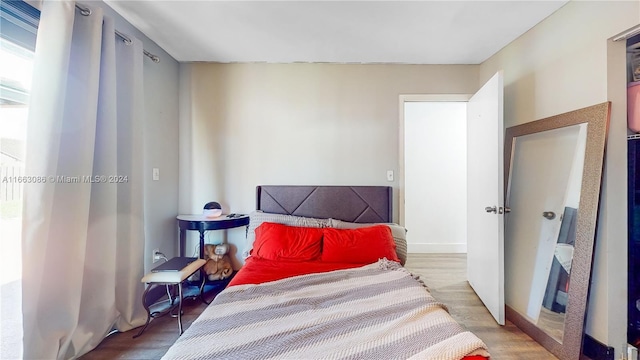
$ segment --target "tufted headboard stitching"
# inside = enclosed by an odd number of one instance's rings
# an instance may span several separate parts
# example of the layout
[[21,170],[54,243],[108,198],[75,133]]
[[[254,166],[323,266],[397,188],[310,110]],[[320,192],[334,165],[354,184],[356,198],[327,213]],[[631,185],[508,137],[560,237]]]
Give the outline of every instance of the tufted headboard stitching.
[[392,188],[388,186],[309,186],[287,185],[263,185],[256,187],[256,209],[265,212],[317,218],[331,218],[350,222],[363,223],[392,223]]

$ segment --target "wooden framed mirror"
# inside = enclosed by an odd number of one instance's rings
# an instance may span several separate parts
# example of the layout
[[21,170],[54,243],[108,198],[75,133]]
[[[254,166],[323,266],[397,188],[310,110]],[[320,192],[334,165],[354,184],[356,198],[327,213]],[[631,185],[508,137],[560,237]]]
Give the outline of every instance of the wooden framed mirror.
[[505,135],[505,161],[506,207],[512,211],[505,216],[505,301],[507,318],[560,359],[579,359],[581,351],[593,253],[605,147],[610,113],[610,102],[593,106],[508,128]]

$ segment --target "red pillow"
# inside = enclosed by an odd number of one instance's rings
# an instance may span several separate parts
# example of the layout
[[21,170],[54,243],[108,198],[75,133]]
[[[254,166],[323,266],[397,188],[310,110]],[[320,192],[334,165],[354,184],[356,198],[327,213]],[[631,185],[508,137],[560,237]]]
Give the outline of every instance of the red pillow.
[[327,262],[360,263],[366,264],[375,262],[382,258],[399,262],[396,252],[396,246],[390,228],[385,225],[378,225],[374,226],[354,229],[345,229],[323,228],[324,236],[321,260]]
[[260,258],[272,260],[306,261],[317,260],[321,254],[321,245],[323,233],[321,228],[296,227],[275,223],[265,222],[255,229],[256,236],[251,255]]

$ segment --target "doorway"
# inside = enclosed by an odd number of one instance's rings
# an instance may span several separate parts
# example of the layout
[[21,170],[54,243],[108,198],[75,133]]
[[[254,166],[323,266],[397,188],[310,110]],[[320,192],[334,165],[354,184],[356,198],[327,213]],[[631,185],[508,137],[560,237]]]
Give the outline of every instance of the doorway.
[[400,102],[401,115],[400,120],[400,154],[400,221],[408,230],[407,237],[408,253],[466,253],[467,221],[467,174],[467,148],[466,141],[467,105],[468,95],[414,95],[401,97]]
[[[413,101],[455,101],[466,102],[466,133],[473,136],[460,135],[466,142],[466,185],[467,204],[455,214],[466,212],[466,226],[467,280],[499,324],[504,324],[504,161],[504,128],[503,115],[504,93],[504,76],[502,71],[498,71],[473,95],[454,95],[420,96],[412,95],[400,96],[399,153],[399,192],[400,198],[399,215],[400,223],[406,226],[406,200],[408,196],[405,192],[405,103]],[[407,239],[410,254],[415,247],[411,244],[421,240],[412,236],[410,228]],[[433,214],[441,219],[439,209],[432,205]],[[441,186],[441,190],[453,188],[448,184]]]

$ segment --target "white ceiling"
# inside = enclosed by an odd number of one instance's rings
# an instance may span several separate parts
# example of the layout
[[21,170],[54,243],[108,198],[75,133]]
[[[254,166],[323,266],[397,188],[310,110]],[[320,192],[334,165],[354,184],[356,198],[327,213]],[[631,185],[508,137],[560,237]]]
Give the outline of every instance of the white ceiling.
[[172,1],[132,0],[104,0],[107,4],[165,50],[178,61],[291,63],[296,62],[363,63],[450,64],[479,64],[565,4],[567,0],[541,1],[208,1],[176,0]]

